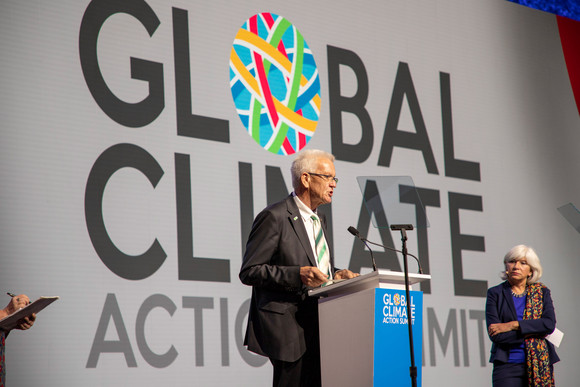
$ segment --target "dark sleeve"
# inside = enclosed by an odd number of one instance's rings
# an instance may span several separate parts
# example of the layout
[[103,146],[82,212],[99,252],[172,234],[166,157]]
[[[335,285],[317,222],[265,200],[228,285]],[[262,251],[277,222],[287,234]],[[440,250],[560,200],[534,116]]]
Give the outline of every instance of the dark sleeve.
[[268,290],[297,292],[302,290],[302,283],[300,277],[300,266],[287,259],[287,252],[281,250],[280,245],[282,222],[286,221],[273,211],[266,209],[259,214],[254,221],[248,240],[239,275],[241,282],[250,286],[260,287]]
[[[502,306],[501,303],[506,301],[502,295],[501,288],[490,288],[487,293],[486,306],[486,322],[488,329],[491,324],[510,322],[508,321],[502,321],[501,314],[502,316],[501,310]],[[502,333],[492,336],[488,334],[491,341],[498,344],[522,344],[524,338],[520,330],[516,331],[511,331]]]
[[539,319],[527,320],[523,320],[519,321],[521,332],[523,336],[531,336],[544,337],[554,331],[556,326],[556,318],[550,290],[545,287],[542,289],[543,295],[543,306],[542,315]]

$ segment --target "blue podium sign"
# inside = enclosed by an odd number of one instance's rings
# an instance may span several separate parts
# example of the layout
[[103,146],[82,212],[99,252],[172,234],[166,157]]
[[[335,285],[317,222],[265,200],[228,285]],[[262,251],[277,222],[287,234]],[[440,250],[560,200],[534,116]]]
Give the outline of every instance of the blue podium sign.
[[[409,369],[411,363],[410,359],[407,306],[407,300],[404,290],[376,288],[375,292],[374,323],[373,386],[377,387],[382,386],[411,386],[411,379]],[[415,364],[417,368],[417,386],[421,387],[422,375],[422,357],[423,293],[419,291],[410,291],[411,316],[413,336]]]

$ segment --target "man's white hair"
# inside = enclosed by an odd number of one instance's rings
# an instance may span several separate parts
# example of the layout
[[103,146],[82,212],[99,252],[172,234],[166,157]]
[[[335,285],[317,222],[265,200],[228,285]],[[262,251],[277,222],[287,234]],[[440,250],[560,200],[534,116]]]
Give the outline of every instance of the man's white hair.
[[333,163],[335,159],[334,155],[331,154],[322,150],[314,149],[309,149],[301,151],[293,162],[291,168],[292,184],[295,191],[301,187],[301,177],[303,173],[310,172],[315,172],[317,165],[318,159],[322,158],[330,160]]

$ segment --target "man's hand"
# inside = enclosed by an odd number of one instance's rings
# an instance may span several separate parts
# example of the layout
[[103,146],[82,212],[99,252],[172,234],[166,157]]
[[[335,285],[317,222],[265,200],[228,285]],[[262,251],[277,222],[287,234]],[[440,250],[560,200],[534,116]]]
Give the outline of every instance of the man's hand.
[[357,273],[355,273],[347,269],[343,269],[336,272],[334,276],[334,279],[349,279],[357,277],[361,274]]
[[313,287],[317,287],[321,285],[329,280],[328,276],[322,272],[316,267],[308,266],[300,267],[300,276],[302,281],[306,286]]

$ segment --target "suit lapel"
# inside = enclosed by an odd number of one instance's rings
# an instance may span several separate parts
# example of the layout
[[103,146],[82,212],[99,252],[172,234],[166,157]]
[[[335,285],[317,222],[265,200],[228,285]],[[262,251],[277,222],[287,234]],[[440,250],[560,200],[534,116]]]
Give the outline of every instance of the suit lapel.
[[511,292],[511,288],[509,284],[509,282],[505,281],[504,285],[502,290],[506,305],[507,304],[510,311],[512,315],[513,320],[517,320],[517,315]]
[[298,208],[292,196],[289,196],[286,200],[289,221],[309,260],[311,265],[316,267],[317,266],[306,230],[303,222]]

